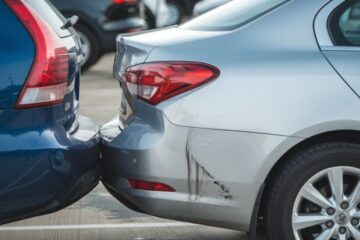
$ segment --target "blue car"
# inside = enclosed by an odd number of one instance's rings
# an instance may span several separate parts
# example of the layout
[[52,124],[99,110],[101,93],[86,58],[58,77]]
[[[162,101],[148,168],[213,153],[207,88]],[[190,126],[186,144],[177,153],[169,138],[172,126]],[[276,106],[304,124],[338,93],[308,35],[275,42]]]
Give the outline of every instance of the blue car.
[[79,116],[79,93],[80,65],[82,60],[79,41],[72,26],[74,21],[63,18],[47,0],[5,0],[0,2],[0,14],[1,18],[0,31],[0,184],[0,224],[48,213],[61,209],[76,201],[93,189],[98,183],[101,173],[98,126],[87,118]]

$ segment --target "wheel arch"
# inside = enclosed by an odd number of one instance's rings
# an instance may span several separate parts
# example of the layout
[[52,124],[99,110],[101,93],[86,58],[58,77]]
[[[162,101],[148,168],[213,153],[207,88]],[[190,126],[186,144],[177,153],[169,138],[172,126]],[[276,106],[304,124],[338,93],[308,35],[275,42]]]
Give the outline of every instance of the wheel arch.
[[256,229],[259,222],[260,217],[262,217],[264,212],[264,208],[266,204],[268,194],[271,188],[271,183],[281,170],[288,159],[300,152],[312,146],[324,143],[337,142],[343,142],[356,144],[360,144],[360,130],[335,130],[318,134],[305,139],[302,141],[296,144],[283,154],[272,167],[265,179],[264,183],[259,191],[257,199],[259,200],[255,205],[252,218],[250,229],[250,233],[251,239],[254,239]]

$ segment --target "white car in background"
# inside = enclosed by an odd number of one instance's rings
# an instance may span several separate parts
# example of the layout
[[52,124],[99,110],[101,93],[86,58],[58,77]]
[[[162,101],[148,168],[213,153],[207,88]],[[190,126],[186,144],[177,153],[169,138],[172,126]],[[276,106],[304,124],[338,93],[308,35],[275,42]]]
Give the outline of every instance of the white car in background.
[[200,15],[213,9],[231,1],[232,0],[203,0],[199,2],[195,5],[193,12],[193,15],[196,16]]
[[167,0],[143,0],[143,1],[145,8],[145,16],[149,29],[163,27],[173,25],[177,23],[177,19],[176,19],[172,16],[172,12],[166,1]]

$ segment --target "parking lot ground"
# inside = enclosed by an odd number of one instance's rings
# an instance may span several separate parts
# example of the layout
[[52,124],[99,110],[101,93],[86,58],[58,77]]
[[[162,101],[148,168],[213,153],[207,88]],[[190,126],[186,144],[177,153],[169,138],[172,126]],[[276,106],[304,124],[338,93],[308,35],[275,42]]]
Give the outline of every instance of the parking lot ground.
[[[11,224],[0,226],[0,240],[6,240],[121,240],[247,240],[246,234],[240,232],[178,222],[152,217],[147,215],[134,212],[128,209],[107,193],[104,187],[100,184],[97,188],[81,200],[65,209],[56,213],[44,216],[38,217],[16,222]],[[94,120],[100,125],[104,123],[117,114],[120,98],[118,83],[112,77],[112,68],[114,55],[111,54],[106,56],[95,66],[83,75],[81,82],[81,114],[91,117]]]

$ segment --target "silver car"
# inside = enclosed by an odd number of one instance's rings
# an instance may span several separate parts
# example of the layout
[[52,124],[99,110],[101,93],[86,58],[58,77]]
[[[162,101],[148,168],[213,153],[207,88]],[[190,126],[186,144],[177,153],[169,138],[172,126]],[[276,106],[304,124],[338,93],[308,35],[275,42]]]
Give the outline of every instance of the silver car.
[[161,217],[245,231],[254,238],[257,223],[262,220],[271,240],[360,240],[360,46],[359,35],[344,33],[346,27],[359,25],[345,21],[360,1],[351,0],[236,0],[176,28],[118,37],[114,74],[120,82],[122,93],[120,114],[102,128],[104,168],[103,182],[113,195],[132,209]]

